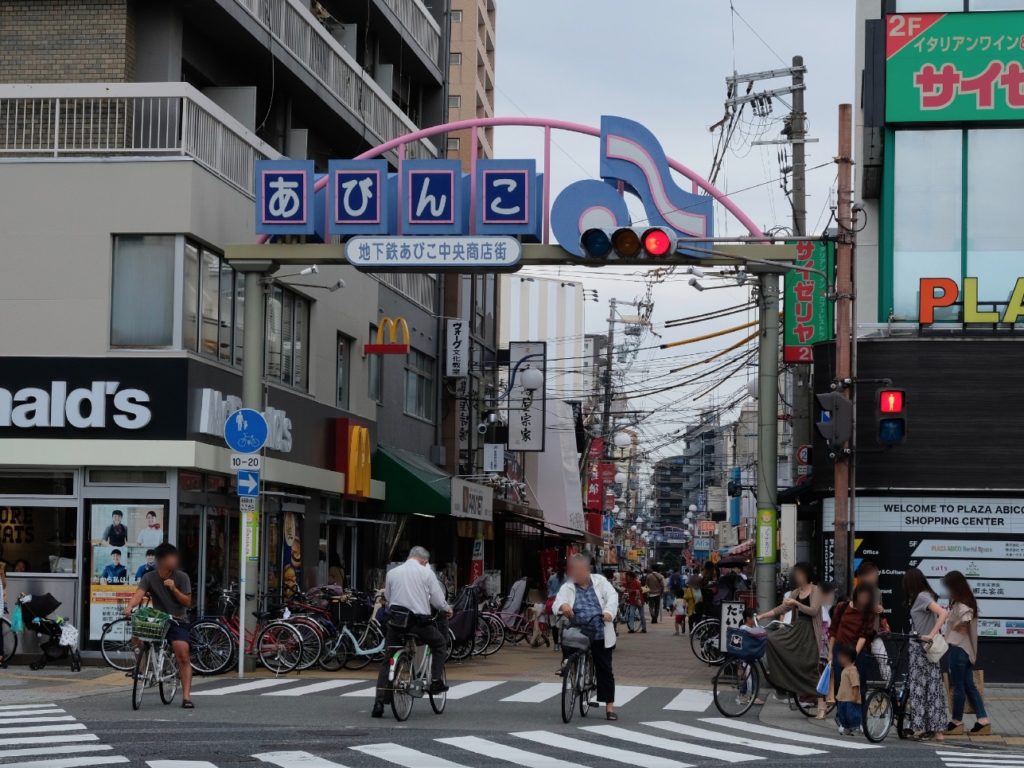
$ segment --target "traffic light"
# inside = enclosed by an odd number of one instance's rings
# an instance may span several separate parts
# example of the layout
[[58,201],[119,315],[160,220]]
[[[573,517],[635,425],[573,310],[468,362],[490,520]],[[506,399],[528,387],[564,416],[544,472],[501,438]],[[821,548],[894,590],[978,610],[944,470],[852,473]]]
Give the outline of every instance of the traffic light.
[[905,442],[907,433],[906,408],[906,395],[905,390],[886,388],[878,391],[877,404],[877,439],[880,444],[888,446],[899,445]]
[[843,447],[852,437],[853,421],[853,402],[839,392],[830,392],[823,394],[817,394],[816,398],[822,409],[822,418],[816,425],[819,432],[825,440],[829,450],[829,456],[834,459],[841,454]]
[[640,261],[667,257],[674,254],[677,244],[677,237],[672,229],[657,227],[641,229],[624,227],[613,230],[594,228],[584,231],[580,238],[581,251],[586,258],[605,261],[632,260]]

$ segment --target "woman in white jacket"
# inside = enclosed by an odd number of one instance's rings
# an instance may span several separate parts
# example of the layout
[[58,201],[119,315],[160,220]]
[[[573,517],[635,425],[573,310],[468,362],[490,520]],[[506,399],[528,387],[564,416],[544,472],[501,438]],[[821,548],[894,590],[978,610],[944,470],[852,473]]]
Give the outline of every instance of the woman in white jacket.
[[[613,619],[618,610],[618,593],[605,577],[591,573],[590,558],[578,553],[569,559],[567,570],[568,577],[559,590],[552,607],[552,613],[566,617],[590,638],[597,684],[597,700],[605,703],[607,720],[619,720],[614,710],[615,687],[612,663],[612,656],[616,640]],[[596,628],[601,625],[599,619],[603,622],[603,631]]]

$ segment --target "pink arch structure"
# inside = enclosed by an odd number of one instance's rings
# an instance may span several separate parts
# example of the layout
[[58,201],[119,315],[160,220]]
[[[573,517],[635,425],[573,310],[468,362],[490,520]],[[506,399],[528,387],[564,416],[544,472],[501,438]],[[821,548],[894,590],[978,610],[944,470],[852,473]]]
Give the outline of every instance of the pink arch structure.
[[[362,153],[353,159],[360,160],[378,157],[392,150],[397,150],[399,194],[401,194],[401,170],[406,145],[443,133],[467,130],[471,131],[471,208],[476,208],[476,164],[478,157],[478,132],[480,128],[493,127],[531,127],[542,128],[544,132],[543,169],[544,176],[543,203],[544,219],[542,232],[545,244],[549,238],[551,142],[552,130],[560,130],[600,138],[600,129],[573,122],[523,116],[525,117],[488,117],[468,119],[425,128],[396,138]],[[752,237],[763,238],[763,233],[753,222],[728,196],[687,166],[672,158],[668,158],[669,167],[691,181],[693,192],[704,191],[718,202],[746,228]],[[328,178],[324,176],[315,181],[314,190],[318,191],[327,186]],[[269,238],[265,234],[258,239],[260,243],[266,242]],[[475,211],[471,211],[470,222],[475,220]]]

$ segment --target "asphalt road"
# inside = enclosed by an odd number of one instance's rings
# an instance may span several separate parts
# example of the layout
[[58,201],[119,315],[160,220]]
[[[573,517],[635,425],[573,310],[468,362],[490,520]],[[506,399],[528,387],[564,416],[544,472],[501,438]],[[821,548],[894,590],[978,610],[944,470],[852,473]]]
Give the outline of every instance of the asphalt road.
[[1009,751],[902,742],[892,736],[882,747],[873,747],[861,737],[843,737],[775,703],[751,711],[742,719],[726,720],[719,715],[706,690],[620,685],[620,721],[607,723],[601,707],[564,725],[559,715],[558,677],[549,682],[474,680],[455,682],[444,715],[435,715],[426,700],[417,701],[407,723],[369,718],[371,682],[330,678],[264,679],[245,683],[229,678],[202,681],[195,691],[195,711],[161,704],[155,689],[146,694],[141,711],[132,712],[128,687],[66,699],[54,704],[13,704],[8,696],[0,706],[0,768],[85,768],[89,766],[126,765],[155,768],[226,768],[230,766],[278,766],[282,768],[393,768],[457,768],[461,766],[526,766],[533,768],[562,768],[628,765],[638,768],[680,768],[754,762],[761,766],[883,765],[887,768],[985,768],[1024,765],[1024,757]]

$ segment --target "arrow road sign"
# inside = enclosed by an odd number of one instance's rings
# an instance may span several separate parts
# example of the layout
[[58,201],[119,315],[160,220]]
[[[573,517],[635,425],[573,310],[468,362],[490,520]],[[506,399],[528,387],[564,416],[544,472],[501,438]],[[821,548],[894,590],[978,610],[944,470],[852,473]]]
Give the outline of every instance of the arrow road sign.
[[263,415],[258,411],[248,408],[243,408],[229,415],[224,424],[224,438],[229,448],[238,453],[256,453],[262,449],[268,438],[268,425]]
[[237,494],[241,497],[254,497],[259,495],[260,481],[260,472],[245,470],[240,470],[237,475]]

